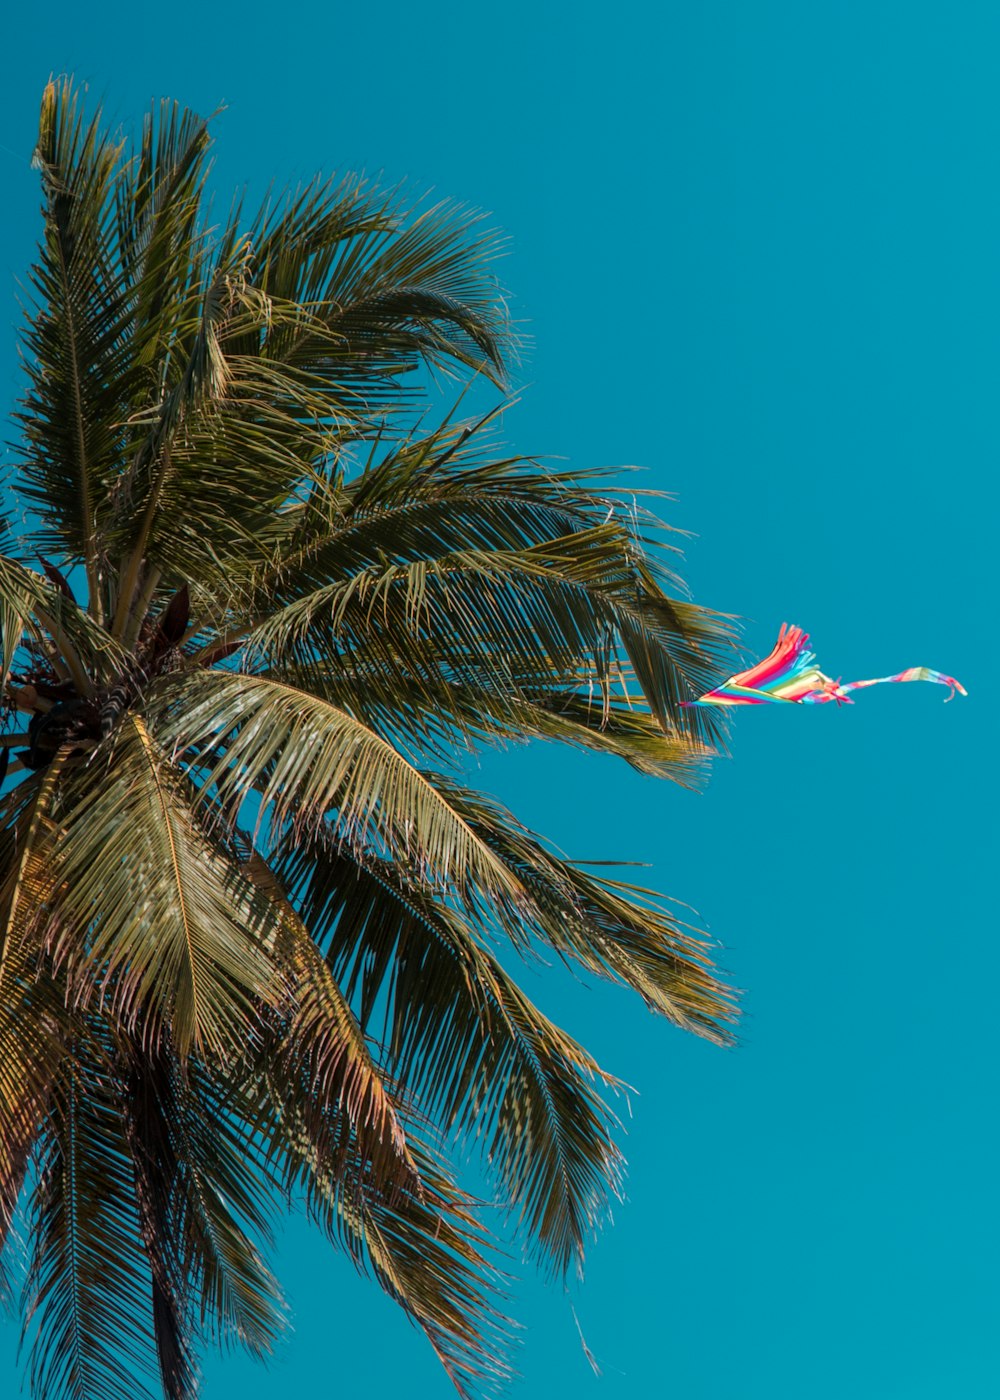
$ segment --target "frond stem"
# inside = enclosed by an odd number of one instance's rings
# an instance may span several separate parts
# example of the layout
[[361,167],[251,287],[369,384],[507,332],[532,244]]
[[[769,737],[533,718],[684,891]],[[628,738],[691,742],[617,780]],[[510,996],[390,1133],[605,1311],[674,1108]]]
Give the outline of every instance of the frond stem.
[[152,775],[158,801],[161,809],[166,836],[168,841],[180,916],[184,929],[191,975],[191,995],[194,1014],[194,1045],[196,1050],[202,1050],[200,1030],[199,993],[194,974],[196,956],[191,934],[191,926],[180,865],[170,812],[164,797],[160,771],[155,761],[150,736],[142,719],[133,713],[130,717],[135,732],[139,738]]
[[165,444],[162,450],[162,464],[152,486],[136,542],[126,564],[119,592],[116,611],[111,631],[115,639],[123,639],[137,601],[136,596],[143,559],[157,509],[161,487],[170,465],[170,446]]
[[162,576],[162,569],[158,566],[152,566],[136,598],[125,633],[122,639],[127,648],[134,646],[137,640],[154,594]]
[[52,658],[54,662],[62,661],[75,687],[80,695],[89,698],[94,695],[94,686],[78,653],[55,618],[43,609],[35,609],[38,620],[49,633],[58,655]]
[[[74,318],[70,298],[67,293],[65,322],[71,366],[75,416],[74,428],[76,433],[81,504],[83,519],[83,540],[84,562],[88,592],[88,609],[99,623],[103,621],[103,614],[98,569],[98,553],[93,518],[93,506],[87,474],[87,459],[78,349]],[[58,228],[58,221],[52,216],[57,230],[56,243],[58,250],[60,271],[68,294],[70,281],[62,235]]]

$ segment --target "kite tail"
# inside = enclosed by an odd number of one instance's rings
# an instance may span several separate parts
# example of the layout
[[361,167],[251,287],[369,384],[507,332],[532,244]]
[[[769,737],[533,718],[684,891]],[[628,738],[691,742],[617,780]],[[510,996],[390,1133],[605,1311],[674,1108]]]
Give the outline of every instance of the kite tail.
[[926,667],[911,667],[895,675],[879,678],[852,681],[838,686],[839,692],[844,695],[849,691],[884,683],[898,683],[916,681],[926,681],[944,685],[950,687],[950,694],[946,698],[945,703],[953,699],[956,691],[966,697],[967,692],[960,682],[954,678]]

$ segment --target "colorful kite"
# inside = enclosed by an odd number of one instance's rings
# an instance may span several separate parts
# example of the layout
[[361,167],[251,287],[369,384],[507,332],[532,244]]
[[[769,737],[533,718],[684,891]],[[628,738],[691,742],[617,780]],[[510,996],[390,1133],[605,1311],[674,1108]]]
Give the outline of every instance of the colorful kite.
[[776,645],[767,658],[748,669],[732,676],[721,685],[686,705],[740,706],[768,703],[791,703],[820,704],[830,702],[853,703],[848,692],[877,684],[916,681],[928,681],[949,686],[952,691],[947,700],[952,699],[956,690],[964,696],[968,693],[956,679],[925,667],[912,667],[894,675],[843,684],[824,675],[815,664],[816,656],[805,648],[809,638],[800,628],[782,624]]

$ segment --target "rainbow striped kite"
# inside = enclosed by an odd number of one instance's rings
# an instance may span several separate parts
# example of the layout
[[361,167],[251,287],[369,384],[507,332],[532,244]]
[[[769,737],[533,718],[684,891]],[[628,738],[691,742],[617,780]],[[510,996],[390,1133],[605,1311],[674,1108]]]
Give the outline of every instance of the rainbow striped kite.
[[956,691],[964,695],[968,693],[956,679],[925,667],[912,667],[894,675],[843,684],[824,675],[815,664],[815,655],[806,649],[809,638],[800,628],[782,624],[777,643],[769,656],[749,669],[738,673],[688,705],[738,706],[771,703],[821,704],[830,702],[853,703],[848,692],[882,683],[928,681],[949,686],[952,692],[946,699],[952,699]]

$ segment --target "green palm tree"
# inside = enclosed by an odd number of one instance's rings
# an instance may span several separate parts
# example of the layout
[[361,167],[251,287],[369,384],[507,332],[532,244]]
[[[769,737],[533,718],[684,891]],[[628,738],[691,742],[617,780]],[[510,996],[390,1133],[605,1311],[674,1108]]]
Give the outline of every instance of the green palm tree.
[[520,991],[496,948],[543,949],[637,990],[648,1006],[696,1034],[725,1041],[733,999],[712,973],[703,939],[647,895],[563,861],[498,803],[462,783],[462,758],[481,745],[541,738],[617,755],[641,771],[690,782],[714,738],[678,701],[711,685],[727,635],[723,621],[687,602],[644,539],[655,524],[594,474],[555,474],[498,448],[491,417],[428,427],[413,415],[421,366],[502,382],[511,336],[489,268],[497,243],[476,218],[448,204],[414,210],[356,181],[321,183],[214,220],[207,209],[207,124],[172,104],[156,106],[134,148],[89,117],[69,82],[46,88],[37,151],[45,221],[24,337],[26,389],[0,560],[3,725],[0,815],[0,1227],[5,1240],[20,1208],[27,1242],[23,1300],[31,1389],[46,1400],[196,1394],[198,1343],[233,1340],[267,1354],[283,1326],[283,1302],[263,1257],[274,1210],[297,1201],[425,1332],[462,1395],[503,1376],[505,1332],[490,1238],[446,1164],[449,1147],[474,1142],[518,1236],[557,1274],[575,1265],[618,1183],[621,1164],[599,1066]]

